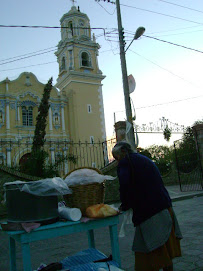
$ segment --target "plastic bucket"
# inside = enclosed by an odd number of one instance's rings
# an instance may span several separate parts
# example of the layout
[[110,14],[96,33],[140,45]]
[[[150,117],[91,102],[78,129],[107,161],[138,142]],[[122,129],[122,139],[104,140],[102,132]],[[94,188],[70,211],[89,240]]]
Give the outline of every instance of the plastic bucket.
[[4,188],[6,195],[6,202],[8,214],[7,220],[10,222],[37,222],[54,219],[58,218],[58,200],[57,196],[37,196],[27,193],[20,191],[22,187],[25,183],[28,184],[33,182],[23,182],[21,183],[12,183],[4,184]]

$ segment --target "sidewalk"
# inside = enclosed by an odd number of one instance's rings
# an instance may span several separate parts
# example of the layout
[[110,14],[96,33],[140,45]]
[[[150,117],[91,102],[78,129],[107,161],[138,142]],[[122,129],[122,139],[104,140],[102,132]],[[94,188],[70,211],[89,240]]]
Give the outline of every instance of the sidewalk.
[[168,191],[173,202],[182,200],[191,198],[195,196],[202,196],[203,194],[203,190],[196,191],[192,191],[182,192],[181,193],[179,185],[175,185],[171,186],[168,186],[166,187]]
[[[176,186],[166,187],[173,201],[173,206],[177,216],[182,232],[184,238],[181,242],[182,252],[182,257],[178,258],[174,260],[174,271],[203,271],[203,214],[203,191],[189,192],[180,192],[179,187]],[[59,261],[64,258],[77,252],[88,248],[88,241],[85,233],[79,233],[77,234],[72,234],[68,236],[50,239],[31,243],[31,255],[33,267],[35,270],[42,262],[47,264]],[[127,271],[134,271],[134,256],[131,249],[134,233],[134,226],[131,224],[126,227],[126,236],[122,238],[119,238],[119,242],[122,268]],[[95,236],[96,248],[108,256],[111,254],[111,249],[108,228],[103,228],[103,230],[95,230]],[[9,271],[9,256],[8,251],[9,245],[7,236],[0,232],[0,271]],[[18,271],[23,271],[20,246],[17,243],[17,263]],[[121,214],[118,230],[119,232],[123,217]]]

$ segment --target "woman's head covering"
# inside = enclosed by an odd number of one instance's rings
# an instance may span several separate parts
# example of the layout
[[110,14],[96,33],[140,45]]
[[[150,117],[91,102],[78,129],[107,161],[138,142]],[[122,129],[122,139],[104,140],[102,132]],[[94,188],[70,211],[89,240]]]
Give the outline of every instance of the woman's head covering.
[[130,144],[125,141],[120,141],[113,147],[112,152],[114,158],[117,159],[118,155],[120,157],[125,157],[125,155],[129,153],[133,153],[134,152]]

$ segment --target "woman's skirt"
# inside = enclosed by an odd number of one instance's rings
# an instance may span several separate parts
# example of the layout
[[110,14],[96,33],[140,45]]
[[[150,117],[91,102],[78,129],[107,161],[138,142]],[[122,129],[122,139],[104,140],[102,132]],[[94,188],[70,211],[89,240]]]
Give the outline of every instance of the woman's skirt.
[[[180,257],[181,253],[180,240],[182,237],[178,223],[174,212],[172,208],[167,209],[169,210],[163,210],[165,211],[164,217],[160,212],[160,215],[157,220],[156,214],[154,219],[150,219],[143,225],[141,224],[136,230],[133,246],[133,250],[135,251],[135,270],[138,271],[158,271],[158,270],[172,265],[172,259],[176,257]],[[166,211],[169,217],[169,220],[165,219],[167,218]],[[160,221],[159,226],[156,226],[156,223]],[[169,238],[167,235],[167,231],[169,231]],[[159,218],[163,217],[165,220]],[[168,223],[171,221],[173,223]],[[152,226],[149,228],[150,224]],[[144,230],[146,232],[143,234]]]

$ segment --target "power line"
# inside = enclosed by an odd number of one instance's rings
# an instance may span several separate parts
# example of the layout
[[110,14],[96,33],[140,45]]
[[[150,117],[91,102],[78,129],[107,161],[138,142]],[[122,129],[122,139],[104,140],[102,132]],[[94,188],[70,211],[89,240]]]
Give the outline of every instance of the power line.
[[38,26],[22,25],[0,25],[0,27],[5,28],[43,28],[48,29],[46,28],[50,29],[54,29],[65,28],[69,28],[69,27],[53,26]]
[[[0,64],[1,65],[12,63],[21,60],[29,58],[40,55],[48,53],[55,51],[57,47],[55,46],[56,47],[52,47],[45,49],[44,49],[31,53],[26,54],[24,55],[13,57],[7,59],[1,60],[0,61],[7,61]],[[192,48],[181,45],[167,41],[159,39],[155,37],[153,37],[146,35],[142,35],[145,37],[153,39],[170,44],[171,45],[172,45],[184,48],[185,49],[191,50],[196,52],[203,53],[203,51],[202,51]],[[109,40],[109,39],[107,40],[113,42],[117,42],[119,41],[113,40]],[[115,34],[111,32],[110,32],[105,35],[111,34]],[[51,50],[48,50],[52,48],[56,48]],[[111,37],[112,39],[112,36],[108,36]],[[116,29],[112,30],[115,31],[115,30]],[[47,50],[49,51],[44,51]]]
[[71,28],[67,26],[38,26],[26,25],[28,26],[24,25],[0,25],[0,28],[34,28],[55,29],[82,29],[99,30],[103,30],[104,34],[103,33],[104,37],[106,35],[106,31],[109,30],[114,31],[118,29],[113,28],[94,27],[93,28],[87,27],[75,27]]
[[55,51],[57,49],[53,49],[53,50],[46,51],[44,52],[38,53],[28,56],[23,57],[9,61],[1,63],[0,64],[1,65],[7,64],[17,61],[29,58],[31,57],[40,55]]
[[188,47],[174,43],[167,41],[159,39],[155,37],[153,37],[143,34],[142,36],[153,39],[163,42],[176,46],[181,47],[185,49],[191,50],[194,51],[201,53],[203,53],[203,51],[202,51]]
[[[46,49],[41,49],[41,50],[30,53],[29,53],[22,55],[11,57],[6,59],[0,60],[0,62],[5,61],[6,61],[8,62],[0,63],[0,65],[7,64],[17,61],[32,57],[47,53],[55,51],[57,48],[57,46],[54,47],[50,47]],[[111,31],[106,33],[106,35],[110,34],[114,34],[114,33],[111,33],[116,30],[115,29]],[[112,49],[100,52],[101,53],[108,51],[112,51],[110,50]],[[10,70],[12,69],[8,69],[6,70],[1,70],[4,71]],[[62,49],[66,47],[65,45],[63,48],[62,46]],[[48,50],[51,49],[54,48],[56,48],[52,50]],[[103,33],[102,36],[105,36]],[[44,51],[47,50],[49,51]],[[10,60],[12,61],[7,61]],[[116,32],[115,35],[116,34],[117,34]],[[99,34],[98,36],[100,36]],[[27,67],[29,67],[28,65]],[[17,67],[16,69],[18,69]],[[97,39],[97,36],[96,37]]]
[[191,82],[176,74],[165,68],[164,68],[158,64],[141,55],[137,53],[130,49],[129,49],[130,51],[139,56],[143,58],[149,62],[153,64],[163,70],[166,71],[172,75],[184,81],[197,88],[201,88],[202,90],[202,87],[200,87]]
[[[154,34],[164,33],[168,32],[177,31],[181,30],[194,28],[201,27],[200,25],[196,25],[194,26],[186,27],[174,29],[161,31],[157,32],[149,33],[153,35]],[[194,32],[196,32],[195,30]]]
[[113,12],[114,13],[111,13],[106,9],[97,1],[96,1],[98,5],[102,8],[110,15],[114,15],[114,14],[116,10],[116,7]]
[[145,9],[136,7],[135,6],[131,6],[123,4],[121,4],[119,5],[123,6],[136,9],[139,10],[152,13],[168,17],[180,20],[185,21],[192,23],[194,23],[198,24],[203,25],[203,23],[190,20],[186,19],[171,15],[158,12]]
[[92,28],[88,27],[73,27],[71,28],[67,26],[43,26],[37,25],[39,26],[35,25],[0,25],[0,27],[5,28],[34,28],[51,29],[83,29],[100,30],[104,30],[104,31],[108,29],[109,29],[111,28],[95,27]]
[[[178,31],[180,30],[189,29],[193,28],[202,27],[201,25],[197,25],[195,26],[185,27],[173,29],[160,31],[156,32],[154,32],[148,33],[151,35],[163,33],[170,32]],[[183,32],[186,33],[191,33],[199,31],[203,31],[203,29],[199,29],[201,30],[197,30],[188,32]],[[134,31],[126,31],[126,33],[132,34],[134,37],[135,32],[134,34]],[[183,33],[178,33],[181,34]]]
[[107,2],[113,4],[117,4],[113,1],[109,0],[95,0],[95,2],[101,2],[99,1]]
[[[15,59],[13,60],[7,62],[1,63],[0,64],[1,65],[2,65],[6,64],[20,60],[27,58],[28,58],[42,54],[48,53],[54,51],[55,49],[49,51],[43,52],[38,54],[38,52],[53,48],[57,48],[55,47],[51,47],[49,48],[35,52],[34,51],[34,55],[30,55],[30,56],[28,55],[33,53],[31,53],[24,55],[23,55],[2,60],[0,60],[0,61],[4,61],[12,59]],[[187,49],[195,51],[201,53],[203,53],[202,51],[195,49],[191,48],[181,45],[166,41],[159,39],[155,37],[152,37],[147,35],[143,35],[143,36],[160,41],[176,46],[178,46]],[[31,28],[35,27],[40,28],[59,28],[61,27],[45,26],[18,26],[20,25],[12,26],[0,25],[0,27],[26,27]],[[100,29],[104,30],[104,34],[100,34],[98,37],[102,35],[102,36],[106,37],[109,34],[118,34],[116,33],[112,33],[113,31],[117,31],[117,29],[113,28],[112,27],[112,31],[105,33],[105,30],[108,28],[90,28],[93,29]],[[110,41],[116,42],[118,42],[114,40],[112,40]],[[67,28],[69,27],[65,27],[63,28]],[[127,31],[126,32],[127,34]]]
[[[56,47],[52,47],[45,49],[44,49],[31,53],[26,54],[24,55],[13,57],[7,59],[1,60],[0,61],[5,61],[7,62],[0,63],[0,65],[8,64],[11,63],[22,60],[36,56],[48,53],[55,51],[57,47],[55,46]],[[191,50],[196,52],[203,53],[203,51],[202,51],[192,48],[181,45],[167,41],[159,39],[155,37],[153,37],[146,35],[142,35],[145,37],[153,39],[170,44],[171,45],[172,45],[184,48],[185,49]],[[112,40],[108,39],[108,41],[115,42],[119,42],[116,40]],[[106,34],[108,35],[109,34],[115,34],[111,32],[110,32]],[[56,48],[51,50],[48,50],[52,48]],[[111,37],[112,39],[112,36],[108,36]],[[47,50],[49,51],[44,51]]]
[[180,35],[189,34],[197,32],[202,32],[203,30],[203,29],[199,30],[191,31],[179,33],[168,34],[162,35],[158,35],[158,37],[172,36]]
[[[180,31],[178,30],[188,29],[200,27],[203,27],[200,25],[194,25],[192,26],[184,27],[173,29],[165,30],[156,32],[148,33],[151,35],[163,33],[169,32]],[[136,33],[133,31],[128,31],[127,33],[134,35]],[[194,32],[196,32],[195,30]]]
[[176,100],[168,102],[156,104],[152,105],[144,106],[136,108],[137,109],[143,109],[151,107],[162,106],[163,105],[170,104],[174,103],[181,102],[189,100],[203,97],[203,95],[199,95],[201,96],[192,97],[184,99]]
[[[154,13],[160,15],[169,17],[174,18],[181,20],[190,22],[200,24],[202,25],[203,23],[201,23],[193,21],[178,17],[171,15],[161,13],[145,9],[140,8],[133,6],[126,5],[124,4],[120,4],[120,6],[123,6],[133,8],[144,11]],[[169,4],[178,6],[184,8],[194,11],[198,12],[203,13],[203,11],[198,10],[194,9],[184,6],[173,3],[168,1],[162,0],[157,0],[163,2],[164,2]],[[115,4],[115,2],[107,0],[102,0],[104,2],[109,2],[113,4]],[[95,0],[96,2],[100,2],[101,0]]]
[[58,61],[52,61],[50,62],[42,63],[30,65],[28,66],[21,67],[9,69],[4,70],[0,70],[0,72],[2,72],[14,70],[26,68],[29,68],[35,66],[47,65],[48,64],[56,63]]
[[[27,68],[35,66],[39,66],[53,63],[55,63],[58,61],[53,61],[49,62],[36,64],[31,65],[22,67],[15,68],[3,70],[0,70],[0,72],[4,72],[7,71],[20,69]],[[112,51],[112,49],[108,49],[108,50],[101,51],[100,53],[104,53],[110,51]],[[76,58],[77,57],[73,58],[76,59]],[[114,52],[113,53],[115,56]]]
[[[34,25],[36,26],[30,25],[0,25],[0,28],[34,28],[51,29],[72,29],[70,30],[75,29],[86,29],[90,30],[88,29],[95,30],[103,30],[105,36],[105,31],[110,28],[97,27],[93,28],[87,27],[74,27],[70,28],[69,26],[38,26]],[[116,28],[111,28],[111,30],[113,30]]]
[[[199,29],[201,30],[190,31],[179,33],[165,34],[157,35],[154,37],[158,37],[173,36],[178,35],[189,34],[198,32],[202,32],[203,30],[203,29]],[[163,31],[150,33],[150,34],[163,33],[173,31],[177,31],[178,29],[177,30],[173,30]],[[134,36],[134,32],[132,31],[125,31],[125,33],[132,35],[127,37],[129,37],[133,38]]]
[[13,59],[22,57],[27,56],[31,54],[33,54],[47,50],[55,48],[57,48],[55,45],[54,47],[50,47],[45,49],[43,49],[33,52],[25,54],[12,57],[5,59],[0,60],[0,62],[7,61]]
[[157,0],[161,2],[162,2],[176,6],[190,10],[201,13],[203,13],[203,11],[202,11],[188,7],[173,3],[168,1],[162,0]]
[[[152,107],[160,106],[164,105],[169,104],[180,102],[183,102],[189,100],[198,98],[202,98],[203,96],[203,95],[199,95],[201,96],[192,97],[178,100],[171,101],[163,103],[156,104],[144,106],[136,108],[136,110],[149,108]],[[116,111],[119,112],[125,112],[123,111]]]
[[[46,50],[53,49],[53,48],[57,49],[57,46],[52,46],[54,47],[48,47],[50,48],[43,49],[33,52],[25,54],[12,57],[5,59],[0,60],[0,62],[7,61],[12,59],[19,58],[30,55],[31,54],[35,54]],[[118,33],[113,33],[113,31],[117,31],[117,29],[113,29],[112,31],[108,32],[106,32],[106,35],[111,34],[116,34]],[[103,34],[98,34],[100,35],[96,35],[95,38],[99,38],[101,36],[106,36]]]

